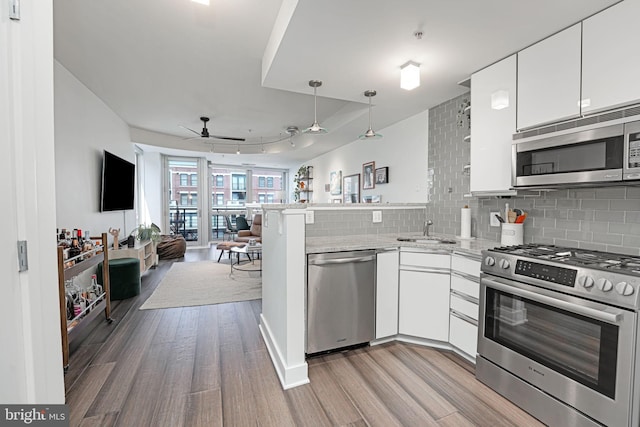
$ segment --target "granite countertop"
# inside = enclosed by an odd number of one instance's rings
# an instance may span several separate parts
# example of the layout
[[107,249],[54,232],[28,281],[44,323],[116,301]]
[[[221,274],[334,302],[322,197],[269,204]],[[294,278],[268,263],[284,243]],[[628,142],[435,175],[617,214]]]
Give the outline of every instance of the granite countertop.
[[415,248],[434,251],[461,252],[479,256],[482,250],[488,249],[500,246],[501,243],[483,239],[461,239],[454,236],[435,234],[432,237],[439,237],[457,241],[455,244],[445,243],[424,243],[404,241],[397,241],[398,237],[420,237],[415,233],[403,233],[399,234],[363,235],[346,236],[324,237],[310,237],[306,238],[306,253],[319,253],[358,250],[374,249],[405,248]]

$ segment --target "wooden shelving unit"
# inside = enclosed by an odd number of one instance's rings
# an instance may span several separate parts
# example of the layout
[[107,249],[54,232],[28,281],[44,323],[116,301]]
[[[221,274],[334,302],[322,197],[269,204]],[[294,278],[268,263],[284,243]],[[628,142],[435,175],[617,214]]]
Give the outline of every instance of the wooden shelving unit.
[[[107,242],[107,233],[102,233],[101,237],[91,237],[91,240],[101,240],[102,244],[91,251],[83,253],[71,259],[64,260],[64,248],[58,246],[58,273],[60,320],[62,342],[63,364],[65,372],[69,364],[69,345],[87,325],[103,311],[107,322],[112,323],[111,316],[109,274],[109,254]],[[103,262],[103,293],[81,312],[72,319],[67,319],[67,312],[65,282]],[[65,264],[75,260],[73,265],[65,268]]]
[[123,247],[110,252],[110,259],[129,258],[135,258],[140,260],[140,271],[141,275],[151,268],[155,267],[157,264],[155,243],[151,240],[145,240],[147,241],[137,242],[133,248]]

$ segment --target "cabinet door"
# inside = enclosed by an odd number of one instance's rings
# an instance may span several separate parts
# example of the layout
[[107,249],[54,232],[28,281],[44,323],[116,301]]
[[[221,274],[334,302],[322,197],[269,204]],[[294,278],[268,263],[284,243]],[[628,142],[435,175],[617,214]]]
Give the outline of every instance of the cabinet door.
[[377,256],[376,287],[376,339],[397,335],[398,331],[398,307],[399,285],[399,251],[380,252]]
[[582,95],[583,101],[583,113],[591,113],[613,108],[640,101],[640,86],[638,82],[638,70],[640,66],[640,56],[636,55],[640,38],[640,26],[637,21],[640,16],[640,1],[623,1],[583,21]]
[[432,340],[447,341],[449,333],[449,308],[450,278],[449,274],[440,274],[414,271],[400,270],[399,333]]
[[472,193],[511,193],[511,171],[512,137],[516,130],[516,54],[505,59],[472,75],[471,80],[471,94],[472,118],[470,150],[471,166],[470,189]]
[[449,342],[453,345],[474,358],[476,357],[477,349],[477,334],[478,328],[475,324],[463,319],[459,316],[452,314],[450,318],[450,331]]
[[518,72],[517,125],[518,129],[524,129],[577,117],[580,115],[580,105],[581,41],[581,24],[579,23],[536,44],[518,53]]

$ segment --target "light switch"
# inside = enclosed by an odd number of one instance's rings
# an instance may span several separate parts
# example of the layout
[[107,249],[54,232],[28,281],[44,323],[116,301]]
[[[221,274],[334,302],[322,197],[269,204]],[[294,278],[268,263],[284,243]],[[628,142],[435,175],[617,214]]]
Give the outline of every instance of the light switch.
[[314,210],[306,210],[305,215],[305,223],[308,224],[314,224]]
[[373,223],[381,223],[382,221],[382,212],[380,211],[373,211]]

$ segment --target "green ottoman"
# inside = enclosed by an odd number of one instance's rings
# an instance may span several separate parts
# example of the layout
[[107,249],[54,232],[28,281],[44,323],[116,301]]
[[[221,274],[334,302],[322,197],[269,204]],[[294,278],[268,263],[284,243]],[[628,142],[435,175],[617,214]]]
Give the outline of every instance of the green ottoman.
[[[130,298],[139,295],[141,291],[140,270],[140,260],[135,258],[121,258],[117,259],[109,260],[110,294],[112,300],[120,300]],[[103,285],[103,265],[98,263],[97,276],[98,282]]]

